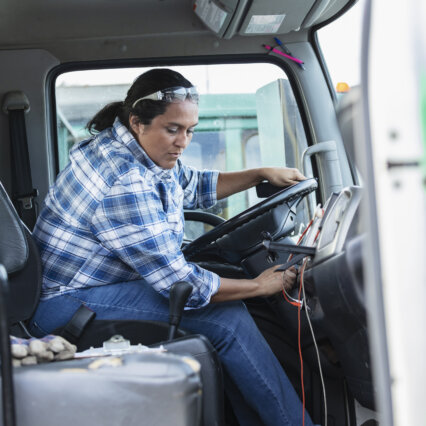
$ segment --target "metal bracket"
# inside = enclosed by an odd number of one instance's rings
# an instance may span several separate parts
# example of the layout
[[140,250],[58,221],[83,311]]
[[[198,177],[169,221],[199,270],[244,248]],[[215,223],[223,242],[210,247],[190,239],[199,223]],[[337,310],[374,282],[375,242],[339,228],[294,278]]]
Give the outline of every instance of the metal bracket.
[[7,115],[9,111],[16,110],[24,110],[25,113],[28,113],[30,110],[30,103],[27,97],[24,92],[20,91],[11,91],[6,93],[3,99],[3,103],[2,108],[3,112]]
[[33,191],[29,194],[24,194],[16,196],[15,199],[16,199],[23,204],[22,205],[25,210],[29,210],[32,209],[33,205],[33,199],[39,195],[39,191],[37,189],[33,189]]
[[[313,155],[322,154],[324,155],[323,159],[326,165],[326,172],[329,176],[330,186],[330,190],[333,191],[340,192],[343,186],[336,143],[333,139],[329,141],[320,142],[305,149],[302,156],[303,173],[306,175],[308,167],[308,162]],[[310,214],[312,217],[316,206],[313,192],[308,197]]]

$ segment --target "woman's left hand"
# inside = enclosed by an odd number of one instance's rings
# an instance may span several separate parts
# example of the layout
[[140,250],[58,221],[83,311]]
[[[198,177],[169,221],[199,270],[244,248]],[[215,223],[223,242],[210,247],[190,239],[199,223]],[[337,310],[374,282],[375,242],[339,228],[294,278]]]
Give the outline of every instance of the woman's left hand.
[[297,168],[271,167],[266,167],[251,169],[235,172],[222,172],[219,174],[216,191],[218,200],[239,192],[250,188],[260,183],[265,180],[269,181],[273,185],[280,187],[289,186],[297,183],[306,179],[306,178]]
[[271,167],[269,168],[263,168],[261,172],[264,179],[265,179],[272,184],[280,187],[289,186],[297,183],[301,181],[306,180],[306,178],[298,169],[294,168],[287,168]]

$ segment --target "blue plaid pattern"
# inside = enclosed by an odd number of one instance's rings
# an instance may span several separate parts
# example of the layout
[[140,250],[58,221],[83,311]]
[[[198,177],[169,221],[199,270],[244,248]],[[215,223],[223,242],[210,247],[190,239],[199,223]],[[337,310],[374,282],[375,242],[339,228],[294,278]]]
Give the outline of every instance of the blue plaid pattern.
[[34,230],[34,236],[40,250],[43,266],[43,279],[42,298],[46,299],[77,289],[136,280],[143,278],[158,292],[167,297],[171,285],[176,281],[185,280],[193,284],[194,290],[187,304],[187,308],[198,308],[206,305],[218,289],[220,282],[217,275],[185,261],[181,249],[184,227],[183,209],[208,208],[216,202],[217,171],[200,171],[182,164],[179,159],[174,169],[168,170],[160,168],[149,158],[129,131],[116,119],[112,128],[106,129],[95,137],[79,143],[70,151],[70,163],[59,175],[56,182],[50,189]]

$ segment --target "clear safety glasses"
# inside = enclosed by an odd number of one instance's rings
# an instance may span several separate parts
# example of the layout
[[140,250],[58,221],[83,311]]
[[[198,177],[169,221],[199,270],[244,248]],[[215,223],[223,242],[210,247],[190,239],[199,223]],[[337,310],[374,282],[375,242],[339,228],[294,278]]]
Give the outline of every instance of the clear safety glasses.
[[140,101],[145,100],[152,100],[156,101],[161,100],[167,102],[181,102],[187,99],[197,104],[199,100],[199,95],[195,87],[191,87],[187,88],[183,87],[173,87],[158,91],[146,96],[142,97],[138,99],[133,103],[132,108],[134,108]]

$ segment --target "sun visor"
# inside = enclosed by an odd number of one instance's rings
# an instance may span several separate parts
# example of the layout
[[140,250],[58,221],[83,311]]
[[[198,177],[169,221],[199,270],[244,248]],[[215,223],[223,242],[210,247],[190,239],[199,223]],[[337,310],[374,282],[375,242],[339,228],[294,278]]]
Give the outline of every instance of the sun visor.
[[236,34],[245,35],[262,35],[283,34],[313,25],[321,20],[325,15],[329,16],[340,10],[347,0],[302,0],[296,1],[286,0],[193,0],[193,9],[195,13],[209,29],[221,38],[229,39]]

